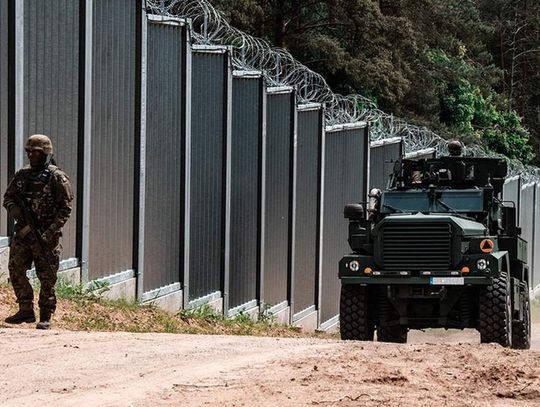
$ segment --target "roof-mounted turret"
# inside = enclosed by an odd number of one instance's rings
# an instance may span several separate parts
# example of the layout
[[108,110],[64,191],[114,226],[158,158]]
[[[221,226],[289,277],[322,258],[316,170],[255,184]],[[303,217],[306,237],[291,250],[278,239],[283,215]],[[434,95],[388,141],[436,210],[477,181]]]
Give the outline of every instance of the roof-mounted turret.
[[485,158],[452,156],[433,159],[410,160],[404,159],[396,163],[390,184],[390,189],[402,189],[439,187],[455,189],[462,189],[476,187],[492,187],[496,195],[502,192],[504,181],[508,171],[506,161],[496,158]]

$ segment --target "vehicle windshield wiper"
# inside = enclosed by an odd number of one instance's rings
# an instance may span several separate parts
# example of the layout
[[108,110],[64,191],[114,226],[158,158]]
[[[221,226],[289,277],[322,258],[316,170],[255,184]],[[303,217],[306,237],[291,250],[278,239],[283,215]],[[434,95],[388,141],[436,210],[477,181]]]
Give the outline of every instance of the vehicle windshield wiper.
[[390,209],[394,211],[394,212],[403,213],[404,213],[403,211],[399,209],[387,204],[383,204],[383,207],[389,208]]
[[446,209],[452,212],[457,214],[457,211],[453,208],[451,207],[440,199],[437,199],[437,202],[443,206]]

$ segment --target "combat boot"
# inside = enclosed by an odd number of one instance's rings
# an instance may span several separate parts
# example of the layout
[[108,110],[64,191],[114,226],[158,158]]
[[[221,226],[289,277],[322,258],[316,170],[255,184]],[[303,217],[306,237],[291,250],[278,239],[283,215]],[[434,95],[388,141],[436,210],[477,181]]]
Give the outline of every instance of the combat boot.
[[6,318],[5,321],[6,323],[11,324],[32,323],[36,321],[35,314],[33,308],[27,307],[20,307],[19,311],[13,315]]
[[36,328],[45,330],[50,329],[51,325],[51,318],[52,314],[50,311],[46,310],[40,310],[40,321],[37,323]]

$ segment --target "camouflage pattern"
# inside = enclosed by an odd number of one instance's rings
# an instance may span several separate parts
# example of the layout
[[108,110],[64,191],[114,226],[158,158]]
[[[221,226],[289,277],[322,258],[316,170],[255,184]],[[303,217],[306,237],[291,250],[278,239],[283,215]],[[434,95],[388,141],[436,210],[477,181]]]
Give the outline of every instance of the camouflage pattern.
[[37,226],[45,244],[43,252],[32,234],[23,234],[21,230],[26,226],[18,222],[15,226],[15,232],[10,244],[9,275],[21,310],[33,307],[33,291],[25,272],[30,269],[33,261],[41,284],[39,299],[40,309],[51,312],[55,312],[56,300],[54,287],[56,282],[60,255],[60,245],[61,229],[69,218],[72,208],[73,193],[67,175],[55,166],[49,164],[40,169],[36,169],[28,166],[18,171],[14,176],[5,193],[3,204],[10,214],[17,213],[15,194],[18,194],[24,198],[33,211],[37,220]]
[[37,150],[42,151],[44,154],[49,155],[53,154],[53,148],[51,140],[47,135],[36,134],[29,137],[25,145],[25,151]]
[[41,287],[38,302],[40,309],[47,310],[54,314],[56,307],[55,285],[57,280],[57,273],[59,264],[60,254],[59,239],[55,238],[46,251],[46,256],[40,256],[41,251],[36,242],[29,242],[28,239],[22,239],[14,236],[10,246],[9,270],[9,274],[18,302],[22,309],[33,308],[33,290],[25,271],[31,269],[32,261],[34,261],[37,276],[40,282]]

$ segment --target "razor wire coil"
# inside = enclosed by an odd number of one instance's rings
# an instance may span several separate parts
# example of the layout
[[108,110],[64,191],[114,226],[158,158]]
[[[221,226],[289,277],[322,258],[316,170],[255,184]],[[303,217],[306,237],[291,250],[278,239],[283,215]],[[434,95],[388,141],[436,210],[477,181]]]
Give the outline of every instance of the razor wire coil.
[[[235,69],[261,72],[267,84],[272,87],[287,86],[294,87],[299,103],[318,103],[325,106],[325,122],[329,126],[362,121],[369,123],[371,141],[399,137],[403,139],[405,154],[429,148],[433,148],[438,156],[446,154],[448,141],[439,135],[425,127],[415,125],[378,109],[374,102],[360,94],[342,95],[334,93],[323,77],[298,61],[285,49],[273,47],[266,41],[252,36],[231,26],[227,19],[206,0],[146,0],[145,8],[148,13],[174,18],[180,18],[188,20],[191,26],[192,44],[229,46],[232,64]],[[521,162],[496,153],[481,145],[470,144],[465,146],[464,154],[470,156],[503,158],[508,162],[509,176],[520,175],[525,183],[540,182],[539,169]]]

